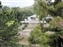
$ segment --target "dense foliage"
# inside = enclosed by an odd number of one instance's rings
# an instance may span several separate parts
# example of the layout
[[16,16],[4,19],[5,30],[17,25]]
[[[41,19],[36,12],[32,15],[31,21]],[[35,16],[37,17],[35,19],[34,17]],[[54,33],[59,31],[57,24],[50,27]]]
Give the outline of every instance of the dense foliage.
[[14,11],[16,18],[17,16],[18,22],[19,22],[25,19],[29,16],[34,15],[33,7],[28,8],[30,7],[24,8],[15,7],[11,9]]
[[10,10],[5,10],[1,8],[0,11],[0,47],[9,47],[7,46],[12,47],[15,45],[17,44],[15,43],[19,40],[18,39],[16,36],[18,32],[18,24],[17,17],[16,19],[13,11],[14,10],[8,9]]
[[[40,23],[39,27],[41,28],[37,28],[37,27],[32,31],[30,36],[29,39],[30,43],[34,44],[32,43],[37,44],[41,45],[39,46],[42,47],[57,47],[55,46],[62,47],[60,46],[61,44],[59,42],[59,37],[57,36],[62,35],[63,35],[63,28],[62,24],[63,18],[63,5],[61,4],[63,4],[62,0],[55,0],[55,2],[51,2],[51,0],[35,0],[34,9],[35,9],[35,13],[39,16],[39,20],[40,20],[44,19],[45,21],[45,17],[49,15],[52,16],[53,19],[50,20],[49,18],[50,21],[48,21],[49,26],[47,27],[45,27],[43,26],[47,24],[41,23]],[[47,22],[47,19],[46,20]],[[48,33],[48,31],[49,31],[49,32]]]
[[[34,14],[33,9],[34,8],[21,8],[17,7],[11,8],[6,6],[2,6],[0,1],[0,47],[18,47],[17,44],[17,43],[19,40],[17,36],[18,34],[18,29],[20,21],[21,21],[28,17],[29,16],[33,15]],[[27,26],[26,24],[25,27]]]
[[10,9],[13,10],[14,14],[18,21],[19,22],[23,20],[29,16],[34,15],[34,11],[32,6],[30,7],[21,8],[19,7],[13,7],[11,8],[7,6],[2,6],[2,9],[5,10],[5,11]]

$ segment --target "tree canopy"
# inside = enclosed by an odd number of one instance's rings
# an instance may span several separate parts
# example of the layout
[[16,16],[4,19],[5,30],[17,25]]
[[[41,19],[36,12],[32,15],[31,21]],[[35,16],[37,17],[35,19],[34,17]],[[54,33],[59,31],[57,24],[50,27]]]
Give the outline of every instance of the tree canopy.
[[[39,44],[41,47],[46,47],[47,45],[48,47],[56,47],[58,45],[58,47],[62,47],[60,46],[61,45],[59,41],[59,37],[58,36],[63,34],[62,20],[63,21],[63,1],[62,0],[56,0],[54,2],[51,2],[51,0],[35,0],[35,4],[34,4],[34,10],[37,16],[39,16],[39,20],[43,20],[44,19],[44,21],[46,16],[50,15],[53,19],[51,19],[47,24],[49,24],[49,26],[47,27],[46,28],[43,25],[47,25],[43,23],[40,23],[39,27],[40,26],[40,29],[36,27],[35,30],[34,30],[31,32],[31,37],[30,38],[31,38],[30,41],[31,41],[31,44],[33,42],[37,43],[37,44]],[[40,36],[37,36],[40,32],[39,30],[41,30],[41,35]],[[55,32],[53,34],[50,33]],[[40,41],[40,39],[43,41]],[[36,35],[37,37],[35,37]],[[38,41],[37,39],[39,39]],[[46,41],[46,39],[48,40]],[[36,32],[39,32],[39,33]],[[46,33],[49,32],[49,33]],[[39,42],[39,43],[36,42]],[[42,35],[42,34],[44,34]],[[45,36],[43,37],[43,36]],[[33,39],[31,40],[31,39]],[[40,43],[40,42],[42,42]],[[45,43],[46,42],[46,43]]]
[[28,7],[24,8],[16,7],[11,8],[7,6],[2,6],[1,1],[0,2],[0,47],[18,47],[17,44],[17,43],[19,40],[19,38],[17,37],[19,29],[18,31],[19,24],[21,26],[19,23],[21,22],[19,21],[21,21],[28,17],[29,16],[33,15],[34,14],[33,7]]

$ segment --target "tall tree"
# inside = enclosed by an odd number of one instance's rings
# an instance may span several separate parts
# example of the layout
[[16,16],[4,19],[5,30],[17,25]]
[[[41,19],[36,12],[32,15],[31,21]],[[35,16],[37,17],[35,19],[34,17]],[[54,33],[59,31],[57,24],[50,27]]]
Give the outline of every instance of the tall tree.
[[3,10],[1,11],[0,12],[0,47],[15,47],[13,46],[17,47],[15,46],[17,41],[18,41],[18,38],[16,36],[18,32],[18,23],[15,17],[14,13],[11,9],[7,10],[0,8]]
[[[59,17],[63,18],[63,1],[62,0],[55,0],[54,2],[51,2],[51,0],[35,0],[35,12],[37,15],[39,15],[39,19],[41,19],[42,20],[47,15],[50,14],[51,16],[53,16],[53,17],[57,17],[58,15]],[[59,30],[55,30],[53,29],[55,31],[59,31]],[[43,27],[41,27],[43,31]],[[58,47],[60,47],[60,45]],[[55,28],[58,29],[58,28]],[[55,34],[58,35],[58,34]],[[54,24],[56,24],[54,23]],[[60,33],[58,32],[58,33]],[[55,26],[56,26],[56,25]],[[54,27],[53,28],[54,28]],[[57,37],[57,36],[56,36]],[[52,38],[53,39],[53,38]]]

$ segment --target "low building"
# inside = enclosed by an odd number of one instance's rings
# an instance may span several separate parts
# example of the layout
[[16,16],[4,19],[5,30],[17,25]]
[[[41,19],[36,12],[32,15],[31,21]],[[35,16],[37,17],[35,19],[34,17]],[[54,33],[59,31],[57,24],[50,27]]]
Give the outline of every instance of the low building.
[[41,23],[39,22],[44,23],[42,22],[46,23],[48,22],[44,21],[39,21],[39,19],[36,15],[35,13],[34,15],[27,17],[28,18],[23,21],[20,22],[23,23]]

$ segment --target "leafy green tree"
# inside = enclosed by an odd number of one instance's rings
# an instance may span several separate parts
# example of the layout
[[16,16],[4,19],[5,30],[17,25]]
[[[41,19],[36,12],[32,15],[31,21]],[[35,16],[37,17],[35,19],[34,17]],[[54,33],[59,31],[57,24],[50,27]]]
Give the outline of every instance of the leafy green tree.
[[36,27],[32,30],[30,34],[29,41],[31,44],[39,44],[40,46],[40,47],[44,46],[43,47],[49,46],[48,47],[51,45],[47,44],[51,41],[50,40],[49,36],[48,36],[44,33],[41,31],[41,27],[39,26]]
[[19,10],[21,9],[19,7],[15,7],[11,9],[14,11],[15,18],[16,16],[17,19],[19,23],[22,16],[19,14],[21,14]]
[[[49,43],[47,42],[45,45],[48,43],[48,45],[50,45],[51,47],[56,47],[56,46],[54,46],[54,44],[59,42],[56,42],[58,40],[58,34],[62,34],[60,32],[63,32],[63,30],[62,27],[60,27],[61,24],[58,24],[58,22],[59,20],[58,19],[63,19],[63,3],[62,0],[56,0],[54,2],[51,2],[51,0],[35,0],[34,9],[35,9],[35,13],[39,16],[39,20],[45,19],[46,16],[49,14],[50,15],[54,17],[57,17],[57,18],[52,18],[56,20],[53,20],[49,23],[51,26],[49,27],[49,29],[52,28],[51,30],[54,30],[55,34],[53,34],[52,36],[51,35],[49,37],[48,34],[47,35],[48,37],[47,38],[50,38],[48,39],[50,41]],[[44,23],[40,24],[41,27],[41,30],[43,34],[47,32],[43,32],[44,31],[44,27],[43,27]],[[43,43],[40,43],[43,46],[44,44]],[[44,40],[46,40],[44,36]],[[42,42],[43,40],[41,39],[42,41],[41,41]],[[58,47],[60,47],[59,45]],[[50,30],[47,30],[50,31]],[[58,17],[58,16],[60,16]],[[54,26],[52,27],[52,26]],[[32,38],[34,38],[32,37]],[[60,21],[61,21],[61,20]],[[49,39],[50,39],[50,40]],[[45,42],[44,42],[45,43]],[[55,42],[55,43],[54,43]]]
[[15,17],[13,10],[9,9],[10,10],[3,10],[1,7],[2,11],[0,11],[0,47],[15,47],[13,46],[17,47],[15,46],[16,44],[17,41],[18,43],[18,39],[16,35],[17,35],[18,31],[18,23]]
[[14,7],[11,9],[13,10],[16,17],[18,21],[19,22],[23,20],[29,16],[33,15],[34,13],[33,8],[31,6],[30,8],[28,7],[24,8]]
[[[51,2],[49,4],[51,4],[51,5],[48,5],[48,3],[46,3],[46,0],[35,0],[35,8],[37,9],[35,10],[37,12],[38,15],[41,15],[43,13],[43,15],[42,16],[46,16],[44,15],[45,14],[45,12],[48,14],[51,14],[52,16],[59,16],[62,17],[62,13],[63,13],[62,8],[63,8],[63,5],[62,6],[63,3],[62,0],[55,0],[55,2],[53,2],[52,3]],[[37,8],[36,6],[38,6]],[[45,10],[45,11],[42,11]],[[48,1],[48,0],[47,0]],[[37,12],[38,11],[38,12]],[[61,13],[61,14],[60,14]]]
[[[34,13],[33,12],[33,8],[29,7],[31,8],[21,8],[17,7],[11,8],[7,6],[2,6],[0,1],[0,47],[18,47],[17,44],[17,42],[20,40],[17,38],[18,30],[18,26],[21,20],[23,20],[29,16],[33,15]],[[27,26],[27,25],[26,24],[26,26]]]

